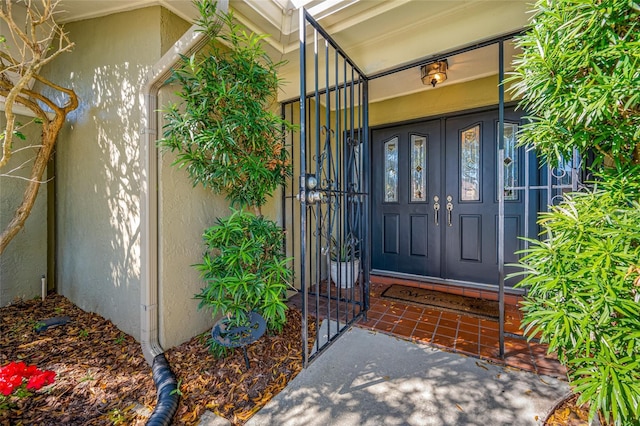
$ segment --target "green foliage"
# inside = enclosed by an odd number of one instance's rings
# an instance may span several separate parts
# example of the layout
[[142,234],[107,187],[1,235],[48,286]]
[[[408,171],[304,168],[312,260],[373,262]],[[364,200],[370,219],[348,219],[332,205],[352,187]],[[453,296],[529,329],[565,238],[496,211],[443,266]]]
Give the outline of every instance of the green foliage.
[[526,287],[528,293],[523,304],[525,333],[529,337],[540,336],[541,341],[549,343],[549,350],[558,352],[559,360],[567,366],[574,391],[580,394],[579,403],[589,402],[591,418],[600,410],[607,419],[612,418],[616,425],[636,425],[640,423],[640,167],[632,167],[622,171],[609,172],[601,176],[594,189],[581,193],[569,194],[563,203],[540,215],[539,223],[547,237],[545,241],[530,240],[530,246],[521,260],[526,276],[518,285]]
[[183,396],[183,392],[181,390],[182,382],[182,378],[180,378],[177,383],[176,386],[176,388],[171,391],[169,395],[173,395],[177,394],[179,396]]
[[230,326],[244,325],[247,321],[247,315],[252,311],[258,312],[265,318],[269,329],[280,330],[286,321],[285,313],[287,306],[284,302],[285,294],[293,274],[287,264],[290,259],[285,258],[283,252],[284,232],[275,222],[238,209],[229,217],[218,219],[217,224],[206,230],[203,237],[207,247],[202,264],[195,265],[208,285],[195,297],[201,300],[200,307],[210,307],[214,317],[221,313],[230,319]]
[[[284,135],[294,127],[269,109],[276,103],[280,81],[276,71],[282,63],[274,63],[262,49],[265,36],[253,34],[235,22],[232,14],[221,15],[216,13],[216,3],[211,0],[194,1],[201,15],[198,25],[210,38],[208,47],[199,53],[183,58],[183,63],[174,73],[171,81],[180,86],[180,104],[170,105],[165,111],[166,124],[160,146],[177,153],[175,165],[186,169],[194,185],[202,184],[217,193],[225,193],[232,206],[242,208],[204,232],[206,248],[202,264],[196,265],[207,285],[196,297],[200,302],[200,308],[209,307],[214,318],[220,315],[228,317],[230,326],[246,325],[248,312],[256,311],[264,317],[270,329],[280,330],[286,321],[284,297],[292,273],[283,254],[284,232],[273,222],[262,218],[260,213],[268,195],[284,184],[291,173],[291,165],[288,152],[284,145]],[[213,352],[220,356],[226,354],[227,349],[211,340]],[[257,216],[242,211],[244,207],[252,207]],[[222,24],[227,31],[221,31]]]
[[519,141],[524,145],[531,144],[554,165],[561,156],[570,158],[573,147],[582,152],[593,151],[597,160],[620,165],[631,163],[640,164],[640,4],[635,0],[560,0],[554,1],[538,0],[535,6],[535,15],[527,32],[516,39],[516,45],[523,51],[516,60],[514,75],[508,80],[514,83],[512,90],[516,97],[522,97],[521,105],[531,116],[531,123],[524,126]]
[[359,241],[356,236],[351,233],[347,233],[344,237],[344,239],[340,241],[333,236],[331,237],[330,256],[331,260],[336,261],[345,262],[357,259],[360,254],[359,245]]
[[160,146],[177,152],[176,165],[185,167],[194,184],[212,188],[216,193],[225,193],[233,206],[258,208],[265,204],[266,196],[285,183],[287,177],[291,175],[291,163],[283,142],[285,133],[292,128],[291,124],[269,109],[275,101],[280,82],[276,71],[282,63],[274,63],[265,53],[262,43],[265,36],[248,32],[234,21],[232,13],[220,17],[228,31],[221,34],[215,12],[215,3],[209,0],[196,2],[201,12],[200,27],[212,37],[208,47],[204,52],[183,58],[183,64],[174,74],[172,81],[180,86],[181,104],[170,105],[165,112],[164,138],[159,141]]

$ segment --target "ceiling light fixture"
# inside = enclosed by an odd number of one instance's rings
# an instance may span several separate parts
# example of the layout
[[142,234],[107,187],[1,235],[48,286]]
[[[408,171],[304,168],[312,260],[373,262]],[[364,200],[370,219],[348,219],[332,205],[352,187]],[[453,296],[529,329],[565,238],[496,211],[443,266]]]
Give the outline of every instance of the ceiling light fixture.
[[441,83],[447,79],[447,75],[448,63],[446,59],[445,60],[439,61],[429,64],[421,66],[421,79],[424,85],[431,84],[434,88],[437,83]]

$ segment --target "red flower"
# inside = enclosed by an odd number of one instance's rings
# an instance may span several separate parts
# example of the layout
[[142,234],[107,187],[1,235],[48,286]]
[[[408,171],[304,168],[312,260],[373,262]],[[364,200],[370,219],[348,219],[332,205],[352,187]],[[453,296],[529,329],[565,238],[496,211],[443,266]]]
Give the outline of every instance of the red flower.
[[26,368],[23,374],[23,377],[27,378],[37,374],[43,373],[34,365],[33,365],[26,367]]
[[56,373],[52,371],[44,371],[30,377],[26,386],[27,390],[38,390],[46,385],[52,384],[54,382]]
[[3,378],[0,378],[0,394],[4,395],[5,396],[9,396],[13,391],[15,387],[10,383],[6,381],[5,382]]
[[15,388],[19,387],[22,383],[23,379],[21,375],[14,375],[10,376],[6,375],[0,375],[0,392],[5,396],[9,396],[13,392]]
[[19,362],[12,362],[5,366],[0,368],[0,377],[7,377],[19,375],[20,376],[24,376],[24,372],[26,372],[27,368],[26,364],[21,361]]
[[7,396],[11,395],[15,389],[21,387],[24,383],[24,379],[29,379],[25,387],[29,390],[37,390],[46,385],[53,383],[55,379],[55,372],[51,371],[40,371],[35,365],[27,366],[23,361],[18,362],[12,362],[3,367],[0,367],[0,394]]

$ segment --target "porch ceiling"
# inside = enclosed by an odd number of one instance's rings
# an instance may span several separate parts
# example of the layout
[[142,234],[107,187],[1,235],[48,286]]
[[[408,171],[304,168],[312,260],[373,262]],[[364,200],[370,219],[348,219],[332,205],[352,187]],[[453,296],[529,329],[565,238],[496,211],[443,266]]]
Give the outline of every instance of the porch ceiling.
[[[298,9],[294,6],[302,3],[363,71],[369,75],[424,59],[427,63],[430,57],[484,40],[519,30],[527,24],[527,0],[494,1],[490,0],[230,0],[230,5],[239,20],[256,32],[269,34],[269,53],[274,59],[288,61],[281,71],[281,76],[287,84],[280,95],[281,100],[298,97]],[[154,5],[160,5],[191,22],[199,15],[191,0],[62,0],[62,12],[59,16],[61,22],[71,22]],[[497,48],[484,48],[449,59],[449,78],[443,85],[455,83],[497,73]],[[371,88],[370,102],[422,90],[435,90],[421,84],[419,67],[389,77]]]

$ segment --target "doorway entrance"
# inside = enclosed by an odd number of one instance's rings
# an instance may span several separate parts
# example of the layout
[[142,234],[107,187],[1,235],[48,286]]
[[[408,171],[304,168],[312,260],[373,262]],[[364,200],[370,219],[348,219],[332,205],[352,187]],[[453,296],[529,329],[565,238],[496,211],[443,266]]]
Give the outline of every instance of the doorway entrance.
[[[499,286],[498,255],[498,198],[497,161],[498,109],[447,116],[429,120],[374,129],[372,133],[372,270],[417,275],[437,279]],[[524,226],[535,226],[535,209],[529,209],[534,215],[533,220],[525,220],[524,200],[517,192],[505,193],[505,264],[517,261],[516,251],[522,247],[517,235],[525,235]],[[520,124],[522,114],[511,109],[505,109],[505,181],[508,188],[521,181],[525,171],[521,164],[526,153],[515,147],[517,130]]]

